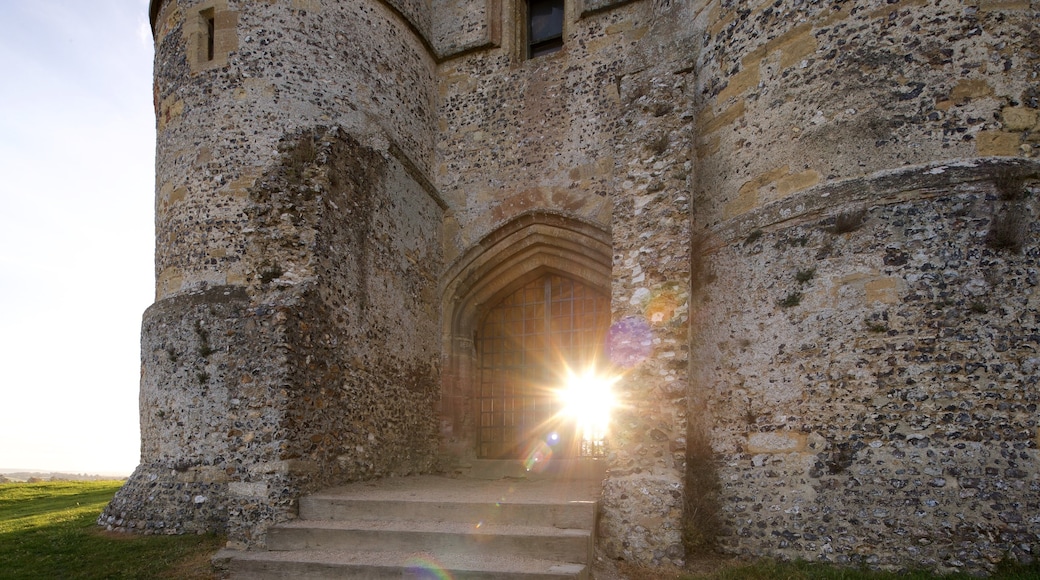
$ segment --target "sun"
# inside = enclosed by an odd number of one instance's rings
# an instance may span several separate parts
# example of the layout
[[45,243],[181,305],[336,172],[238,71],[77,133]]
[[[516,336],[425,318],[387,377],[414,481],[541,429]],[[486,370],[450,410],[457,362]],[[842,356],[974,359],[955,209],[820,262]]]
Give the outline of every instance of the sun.
[[568,368],[565,375],[564,386],[557,391],[557,395],[563,404],[561,414],[565,417],[573,420],[584,451],[601,447],[608,431],[612,413],[616,403],[612,387],[621,377],[611,377],[598,374],[595,369],[590,368],[577,373]]

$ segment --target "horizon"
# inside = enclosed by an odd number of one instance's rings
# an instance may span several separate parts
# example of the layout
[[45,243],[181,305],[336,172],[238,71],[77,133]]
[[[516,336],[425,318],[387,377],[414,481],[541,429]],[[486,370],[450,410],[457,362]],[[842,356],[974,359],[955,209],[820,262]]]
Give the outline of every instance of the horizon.
[[0,475],[17,474],[39,474],[43,475],[50,474],[75,475],[118,477],[124,479],[129,477],[131,473],[116,473],[104,472],[59,470],[8,468],[0,467]]

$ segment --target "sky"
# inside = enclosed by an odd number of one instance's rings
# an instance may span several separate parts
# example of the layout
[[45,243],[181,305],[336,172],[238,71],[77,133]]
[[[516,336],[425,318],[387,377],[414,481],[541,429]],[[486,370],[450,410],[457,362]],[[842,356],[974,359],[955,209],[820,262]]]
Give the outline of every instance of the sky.
[[140,444],[138,410],[140,324],[143,312],[153,302],[154,128],[151,82],[153,47],[147,20],[148,0],[0,0],[0,468],[66,471],[76,473],[128,475],[138,464]]

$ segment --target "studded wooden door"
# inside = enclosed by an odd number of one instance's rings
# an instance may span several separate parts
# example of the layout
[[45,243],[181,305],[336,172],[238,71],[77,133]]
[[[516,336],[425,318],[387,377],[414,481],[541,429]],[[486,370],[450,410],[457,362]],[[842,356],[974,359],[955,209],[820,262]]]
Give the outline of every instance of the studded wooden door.
[[531,454],[533,446],[544,446],[547,441],[560,456],[579,454],[579,445],[572,439],[573,433],[558,415],[562,408],[555,391],[561,388],[568,367],[577,371],[595,363],[601,354],[604,338],[610,319],[610,299],[582,284],[558,275],[546,275],[526,285],[501,301],[486,316],[477,335],[480,361],[478,455],[483,458],[523,459]]

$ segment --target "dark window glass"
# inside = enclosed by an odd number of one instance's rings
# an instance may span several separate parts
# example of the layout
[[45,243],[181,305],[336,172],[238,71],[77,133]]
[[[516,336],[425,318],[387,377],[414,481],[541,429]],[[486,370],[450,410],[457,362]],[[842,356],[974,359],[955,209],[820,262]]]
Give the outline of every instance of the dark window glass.
[[528,57],[534,57],[554,52],[562,48],[562,41],[564,4],[563,0],[528,0]]

